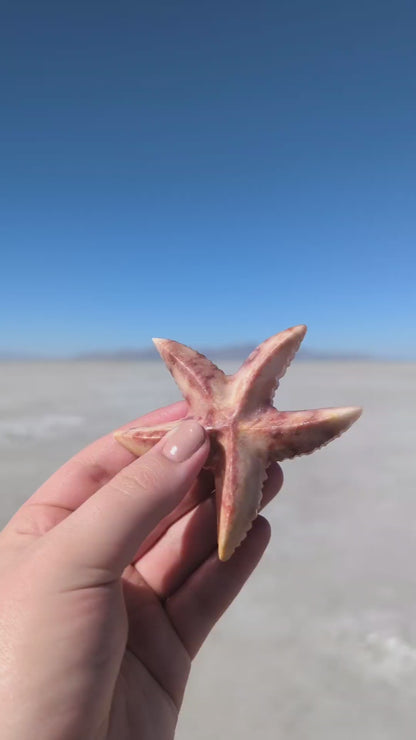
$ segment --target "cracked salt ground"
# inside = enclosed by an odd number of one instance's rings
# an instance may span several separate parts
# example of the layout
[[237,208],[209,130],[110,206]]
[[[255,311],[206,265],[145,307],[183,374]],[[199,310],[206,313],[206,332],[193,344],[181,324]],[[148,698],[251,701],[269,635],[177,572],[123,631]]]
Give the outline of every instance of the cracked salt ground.
[[402,620],[400,614],[378,613],[369,613],[341,617],[319,631],[324,636],[322,648],[323,652],[336,654],[344,660],[349,669],[371,681],[386,684],[416,696],[416,645],[402,635],[400,624]]
[[65,436],[66,432],[80,426],[84,422],[84,418],[80,416],[60,414],[45,414],[38,416],[0,419],[0,444],[10,444],[16,441],[33,440],[53,438],[61,435]]
[[414,679],[413,690],[416,695],[416,647],[410,645],[397,635],[385,635],[375,632],[371,632],[365,637],[366,659],[367,665],[372,672],[381,679],[394,684],[403,681],[409,689],[409,680]]

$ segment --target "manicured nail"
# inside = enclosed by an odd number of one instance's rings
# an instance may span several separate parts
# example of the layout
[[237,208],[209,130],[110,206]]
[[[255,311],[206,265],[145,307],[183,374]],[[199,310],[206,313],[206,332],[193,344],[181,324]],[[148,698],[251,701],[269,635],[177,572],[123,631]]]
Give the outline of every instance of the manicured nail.
[[206,435],[203,427],[198,422],[190,420],[185,420],[166,435],[165,442],[162,449],[163,454],[172,461],[178,462],[182,462],[190,458],[201,446],[205,440]]

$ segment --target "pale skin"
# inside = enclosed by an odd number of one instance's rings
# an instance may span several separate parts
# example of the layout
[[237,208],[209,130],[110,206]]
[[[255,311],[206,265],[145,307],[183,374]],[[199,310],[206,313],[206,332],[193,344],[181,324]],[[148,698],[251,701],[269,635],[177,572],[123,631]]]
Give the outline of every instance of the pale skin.
[[[108,434],[79,453],[61,468],[21,507],[0,535],[0,737],[4,740],[24,740],[35,737],[50,740],[163,740],[172,739],[192,660],[223,611],[230,605],[261,558],[270,537],[269,524],[259,515],[249,535],[227,563],[219,562],[216,550],[216,518],[211,476],[203,469],[209,450],[209,440],[196,422],[182,421],[179,439],[166,437],[138,460]],[[129,424],[155,424],[183,418],[187,410],[183,402],[159,410]],[[272,465],[264,488],[263,503],[268,503],[283,483],[280,467]]]

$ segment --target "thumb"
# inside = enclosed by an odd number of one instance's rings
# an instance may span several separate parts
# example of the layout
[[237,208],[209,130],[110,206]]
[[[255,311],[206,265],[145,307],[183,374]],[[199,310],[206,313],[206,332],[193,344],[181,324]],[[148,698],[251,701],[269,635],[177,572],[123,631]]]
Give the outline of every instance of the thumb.
[[205,462],[209,451],[209,441],[204,429],[195,421],[185,420],[173,429],[148,452],[127,466],[53,530],[49,533],[57,535],[61,555],[65,556],[66,563],[92,569],[106,570],[118,577],[133,558],[140,544],[154,528],[182,499]]

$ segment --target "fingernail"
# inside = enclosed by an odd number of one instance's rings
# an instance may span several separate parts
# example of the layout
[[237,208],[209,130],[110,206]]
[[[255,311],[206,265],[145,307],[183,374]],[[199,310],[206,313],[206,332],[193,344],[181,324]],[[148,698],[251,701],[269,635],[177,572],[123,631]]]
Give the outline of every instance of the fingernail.
[[182,462],[188,459],[200,448],[204,441],[206,436],[204,428],[198,422],[190,420],[185,420],[167,434],[162,450],[162,452],[169,460],[177,462]]

